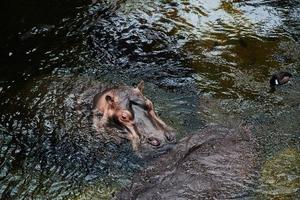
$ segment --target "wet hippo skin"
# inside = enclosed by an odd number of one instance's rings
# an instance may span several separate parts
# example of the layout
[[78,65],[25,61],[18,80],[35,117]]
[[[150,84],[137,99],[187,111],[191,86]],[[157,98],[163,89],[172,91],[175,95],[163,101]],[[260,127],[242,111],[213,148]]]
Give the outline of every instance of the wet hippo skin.
[[171,152],[162,156],[145,169],[134,176],[131,185],[124,187],[113,199],[202,199],[217,199],[242,198],[245,194],[249,195],[248,187],[251,182],[255,165],[255,143],[247,130],[235,130],[220,126],[209,126],[193,135],[182,139]]
[[92,111],[93,115],[93,125],[97,132],[100,133],[102,128],[113,127],[117,128],[123,133],[119,133],[115,131],[110,131],[112,136],[113,135],[120,138],[124,138],[131,142],[133,150],[137,152],[140,155],[146,156],[158,152],[163,153],[171,148],[175,142],[175,134],[172,128],[170,127],[161,120],[156,113],[152,101],[146,98],[143,93],[144,89],[144,83],[142,80],[137,87],[125,86],[118,86],[102,90],[93,97],[93,107]]

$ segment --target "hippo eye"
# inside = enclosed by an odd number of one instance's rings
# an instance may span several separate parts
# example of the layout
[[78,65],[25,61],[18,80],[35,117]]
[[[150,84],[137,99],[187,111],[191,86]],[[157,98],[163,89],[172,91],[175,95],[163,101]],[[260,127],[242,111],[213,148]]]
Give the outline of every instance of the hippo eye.
[[130,116],[129,112],[124,111],[124,113],[123,111],[119,117],[119,120],[123,122],[129,122],[131,119],[131,114]]

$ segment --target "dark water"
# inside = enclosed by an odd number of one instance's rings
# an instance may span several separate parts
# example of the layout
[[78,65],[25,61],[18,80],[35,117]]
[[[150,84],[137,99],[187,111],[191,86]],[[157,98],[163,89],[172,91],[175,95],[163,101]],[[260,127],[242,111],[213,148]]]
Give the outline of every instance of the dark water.
[[[144,167],[146,163],[132,152],[129,145],[110,142],[103,142],[102,138],[97,137],[91,127],[87,101],[80,115],[76,110],[76,98],[82,95],[92,96],[98,86],[113,84],[134,84],[143,79],[146,83],[146,96],[153,100],[161,118],[178,130],[178,138],[193,132],[208,123],[226,124],[236,126],[244,122],[253,124],[253,133],[260,143],[258,177],[255,181],[251,198],[260,199],[299,199],[300,175],[300,135],[300,80],[299,75],[300,67],[300,5],[298,1],[257,0],[253,1],[103,1],[94,2],[84,1],[58,1],[44,2],[32,1],[15,1],[1,3],[0,80],[1,111],[0,126],[0,194],[2,199],[108,199],[117,191],[119,187],[128,183],[134,172]],[[290,71],[294,76],[291,84],[280,87],[274,92],[270,91],[268,80],[271,74],[280,70]]]

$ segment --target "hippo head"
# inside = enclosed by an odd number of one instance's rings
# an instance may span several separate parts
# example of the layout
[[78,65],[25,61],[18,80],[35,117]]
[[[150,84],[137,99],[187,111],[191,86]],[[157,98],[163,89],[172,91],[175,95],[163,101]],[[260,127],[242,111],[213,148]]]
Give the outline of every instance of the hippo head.
[[124,131],[125,138],[131,141],[134,150],[138,150],[145,147],[153,149],[165,149],[172,145],[175,141],[174,131],[164,123],[156,114],[154,108],[153,103],[143,95],[144,85],[143,80],[137,87],[121,86],[108,89],[101,93],[95,96],[93,110],[101,113],[102,115],[100,126],[108,124],[112,124]]

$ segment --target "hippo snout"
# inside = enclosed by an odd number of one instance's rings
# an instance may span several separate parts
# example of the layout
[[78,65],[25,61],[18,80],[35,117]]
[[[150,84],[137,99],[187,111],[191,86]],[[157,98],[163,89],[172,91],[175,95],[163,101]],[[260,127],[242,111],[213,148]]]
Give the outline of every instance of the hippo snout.
[[151,136],[147,138],[147,143],[151,145],[152,146],[156,147],[160,147],[165,145],[168,144],[172,144],[176,143],[176,141],[175,134],[172,132],[165,132],[164,135],[164,137],[159,137]]
[[147,140],[147,142],[153,146],[156,146],[157,147],[161,145],[161,143],[157,138],[153,137],[149,137]]

